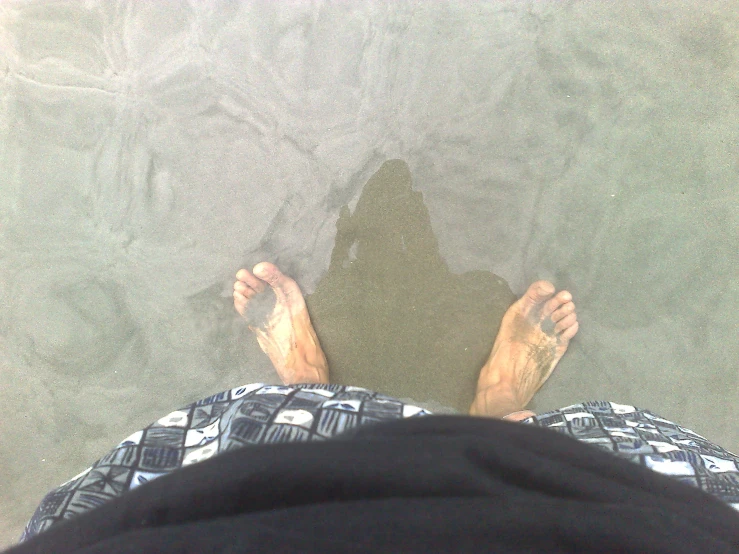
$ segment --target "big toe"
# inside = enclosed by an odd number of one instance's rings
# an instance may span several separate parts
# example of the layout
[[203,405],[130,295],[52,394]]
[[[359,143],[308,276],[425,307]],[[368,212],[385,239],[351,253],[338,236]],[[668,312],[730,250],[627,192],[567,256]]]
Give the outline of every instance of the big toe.
[[533,283],[528,289],[524,296],[525,300],[532,308],[546,301],[555,293],[556,289],[554,285],[548,281],[542,280]]
[[276,280],[278,280],[281,273],[277,267],[273,264],[269,262],[261,262],[253,267],[252,272],[253,274],[264,281],[268,282],[271,286]]
[[292,304],[303,304],[303,300],[302,293],[294,280],[285,275],[273,264],[269,262],[262,262],[253,267],[254,275],[266,282],[272,287],[277,297],[278,302],[286,302]]

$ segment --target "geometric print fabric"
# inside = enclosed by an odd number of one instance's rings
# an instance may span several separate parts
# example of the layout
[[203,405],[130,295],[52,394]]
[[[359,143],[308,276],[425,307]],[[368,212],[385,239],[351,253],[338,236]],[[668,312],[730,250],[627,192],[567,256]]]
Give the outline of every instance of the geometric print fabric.
[[[427,410],[359,387],[325,384],[279,386],[256,383],[224,391],[174,411],[125,439],[88,469],[50,492],[43,498],[20,538],[21,543],[65,519],[73,518],[160,476],[227,451],[257,444],[326,440],[361,425],[431,414]],[[606,401],[594,401],[570,406],[525,419],[521,423],[549,428],[701,489],[719,498],[739,511],[739,458],[697,434],[646,410]]]
[[174,411],[125,439],[112,450],[86,470],[46,495],[27,524],[20,541],[24,541],[63,520],[72,518],[113,499],[147,482],[178,469],[207,459],[219,453],[256,444],[325,440],[361,425],[410,417],[429,416],[430,412],[389,397],[356,387],[318,384],[275,386],[258,383],[247,385],[224,391]]
[[523,423],[545,427],[562,433],[638,464],[696,487],[723,500],[739,511],[739,457],[692,431],[643,409],[605,401],[592,401],[570,406],[528,418]]

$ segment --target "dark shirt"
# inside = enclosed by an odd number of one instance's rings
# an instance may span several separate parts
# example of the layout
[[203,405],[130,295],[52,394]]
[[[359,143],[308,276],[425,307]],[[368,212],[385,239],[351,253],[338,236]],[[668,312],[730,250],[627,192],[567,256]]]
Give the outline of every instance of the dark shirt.
[[329,441],[262,445],[234,450],[159,478],[75,519],[63,522],[9,551],[15,554],[42,553],[295,552],[623,552],[708,553],[739,552],[739,515],[730,506],[700,490],[548,429],[491,419],[448,416],[428,416],[363,427]]

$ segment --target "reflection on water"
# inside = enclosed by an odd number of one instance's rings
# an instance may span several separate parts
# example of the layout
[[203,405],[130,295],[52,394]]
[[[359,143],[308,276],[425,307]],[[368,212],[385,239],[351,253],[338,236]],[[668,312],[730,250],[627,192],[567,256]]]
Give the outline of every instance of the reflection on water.
[[472,399],[479,370],[489,354],[502,317],[515,298],[505,280],[489,272],[473,271],[458,275],[451,272],[441,257],[421,193],[413,190],[408,165],[399,159],[385,162],[365,185],[353,215],[345,205],[337,222],[337,235],[329,269],[314,293],[306,298],[311,317],[329,362],[332,382],[362,386],[400,397],[411,397],[422,402],[431,400],[466,412]]

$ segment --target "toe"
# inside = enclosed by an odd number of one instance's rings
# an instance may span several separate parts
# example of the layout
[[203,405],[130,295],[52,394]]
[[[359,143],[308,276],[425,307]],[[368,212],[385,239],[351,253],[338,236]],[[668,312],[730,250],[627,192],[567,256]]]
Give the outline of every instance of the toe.
[[577,322],[576,314],[572,313],[562,319],[556,324],[554,329],[555,333],[560,333],[568,329],[572,326]]
[[553,284],[547,281],[536,281],[528,289],[525,296],[531,304],[537,304],[542,302],[551,296],[556,290]]
[[568,302],[557,309],[553,312],[551,316],[552,321],[556,323],[558,322],[567,316],[575,312],[575,306],[573,302]]
[[533,286],[537,289],[540,298],[545,298],[550,296],[554,293],[556,289],[554,285],[550,282],[545,280],[535,282]]
[[234,296],[234,306],[238,313],[243,316],[245,312],[247,303],[247,299],[240,293],[238,291],[234,291],[233,298]]
[[241,269],[236,275],[237,283],[241,282],[250,287],[257,292],[263,292],[265,288],[263,283],[256,277],[251,273],[245,269]]
[[[558,320],[554,315],[558,310],[562,309],[564,305],[568,304],[572,300],[572,295],[567,291],[560,291],[557,295],[550,299],[543,308],[541,314],[542,318],[546,319],[552,316],[552,320],[556,322]],[[566,315],[570,312],[564,312],[562,316]]]
[[254,289],[248,286],[241,281],[234,282],[234,291],[240,293],[246,300],[256,295],[258,293]]
[[271,286],[276,286],[281,276],[284,276],[274,264],[267,262],[261,262],[252,269],[254,275],[260,279],[266,282]]
[[296,282],[282,273],[275,265],[268,262],[262,262],[253,268],[254,274],[269,284],[273,288],[278,301],[291,303],[292,304],[303,303],[303,296]]
[[563,340],[568,340],[575,336],[579,329],[579,322],[576,321],[575,323],[564,331],[561,336]]

